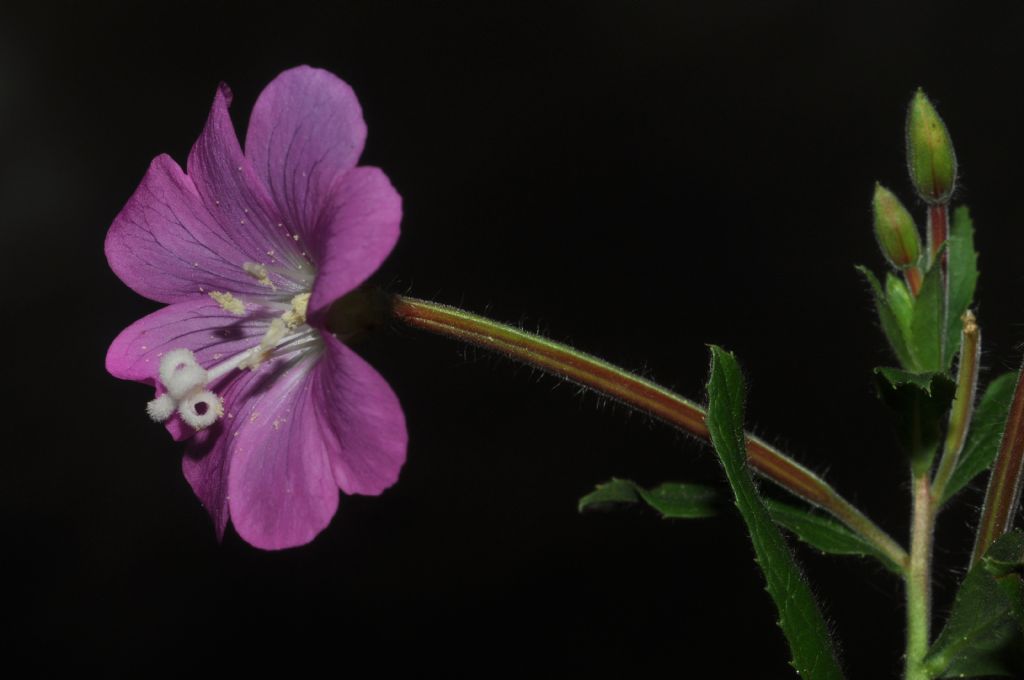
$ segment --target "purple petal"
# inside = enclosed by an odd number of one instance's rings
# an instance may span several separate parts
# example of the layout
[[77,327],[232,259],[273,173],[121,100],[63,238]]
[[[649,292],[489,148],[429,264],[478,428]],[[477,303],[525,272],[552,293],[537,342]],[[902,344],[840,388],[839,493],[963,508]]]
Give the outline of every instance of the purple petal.
[[173,349],[186,348],[193,351],[199,364],[208,369],[221,361],[257,345],[267,329],[270,316],[255,305],[246,305],[247,315],[236,316],[224,310],[210,298],[205,297],[170,305],[138,320],[119,334],[108,349],[106,360],[106,368],[114,377],[154,384],[162,355]]
[[154,159],[141,183],[113,223],[106,237],[105,252],[110,266],[124,283],[143,296],[162,302],[173,303],[203,295],[212,290],[262,295],[268,291],[241,269],[244,262],[252,260],[224,230],[205,207],[194,183],[168,155],[161,155]]
[[189,443],[182,461],[182,470],[187,481],[211,517],[218,540],[222,540],[229,517],[227,485],[229,465],[229,437],[223,436],[224,422],[219,422],[210,428],[196,434]]
[[377,495],[396,482],[406,457],[407,433],[404,415],[398,399],[385,379],[357,354],[330,334],[325,334],[326,351],[315,373],[314,394],[324,428],[334,435],[338,445],[329,449],[330,460],[335,479],[342,490],[350,494]]
[[[182,468],[185,476],[197,496],[211,516],[218,538],[222,539],[229,516],[229,473],[233,447],[237,440],[234,434],[239,428],[249,424],[238,415],[247,412],[248,401],[264,387],[269,377],[273,375],[273,367],[258,371],[245,370],[232,373],[225,377],[217,390],[224,406],[224,416],[212,426],[197,433],[178,419],[180,426],[195,435],[190,441],[182,461]],[[251,422],[257,426],[258,418]]]
[[331,472],[327,449],[334,444],[331,437],[325,437],[318,419],[316,396],[312,389],[318,361],[314,356],[297,357],[299,364],[288,366],[283,359],[252,373],[242,395],[227,410],[226,435],[232,440],[228,490],[231,518],[240,536],[254,546],[266,549],[280,549],[308,543],[328,524],[338,505],[338,489]]
[[[227,86],[222,84],[217,92],[205,127],[192,149],[188,159],[187,169],[205,206],[227,235],[245,255],[247,261],[267,265],[283,265],[285,270],[308,268],[309,264],[275,206],[266,188],[256,174],[250,161],[243,156],[228,111],[231,95]],[[288,283],[279,273],[272,273],[270,279],[279,287],[289,291],[299,292],[297,283]]]
[[339,177],[355,166],[364,146],[366,130],[358,100],[350,87],[330,72],[305,65],[283,72],[264,89],[253,108],[245,141],[245,152],[288,223],[308,244],[319,227],[332,188]]
[[317,265],[317,276],[309,303],[309,318],[316,322],[320,320],[333,302],[358,286],[377,269],[393,248],[398,238],[402,211],[401,198],[382,171],[372,167],[358,167],[346,173],[331,190],[331,202],[328,221],[317,240],[311,245],[313,257]]

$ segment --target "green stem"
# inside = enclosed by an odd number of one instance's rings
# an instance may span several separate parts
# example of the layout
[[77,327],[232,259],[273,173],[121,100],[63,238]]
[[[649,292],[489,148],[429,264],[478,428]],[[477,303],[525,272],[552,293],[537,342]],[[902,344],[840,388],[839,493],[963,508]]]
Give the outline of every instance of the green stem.
[[949,423],[943,453],[932,484],[932,494],[937,503],[941,503],[948,482],[954,471],[965,442],[972,418],[977,384],[980,349],[980,330],[972,313],[969,309],[962,317],[963,324],[956,393],[949,416]]
[[1024,367],[1022,367],[1008,415],[999,450],[991,471],[971,561],[972,566],[983,556],[992,543],[1011,528],[1019,504],[1024,473]]
[[[706,411],[696,404],[656,384],[591,355],[531,333],[447,305],[401,296],[392,296],[391,313],[397,319],[411,326],[501,353],[509,357],[592,389],[707,441],[710,437],[705,421]],[[884,531],[819,477],[755,436],[748,434],[746,440],[748,462],[755,471],[788,491],[829,512],[878,549],[897,565],[906,568],[908,557],[906,551]]]
[[931,563],[935,510],[932,493],[927,473],[914,477],[913,516],[911,534],[911,548],[906,576],[907,628],[905,670],[905,680],[929,680],[930,674],[924,663],[930,640],[931,606]]

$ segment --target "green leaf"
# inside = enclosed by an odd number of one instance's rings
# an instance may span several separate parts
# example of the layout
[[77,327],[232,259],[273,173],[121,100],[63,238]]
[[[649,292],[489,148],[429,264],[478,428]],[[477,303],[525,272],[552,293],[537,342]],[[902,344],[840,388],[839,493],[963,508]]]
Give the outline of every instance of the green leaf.
[[974,414],[964,447],[956,467],[945,488],[940,503],[944,504],[956,493],[972,481],[975,477],[989,468],[993,463],[998,451],[1017,380],[1017,372],[1011,372],[999,376],[990,383],[975,410]]
[[[922,285],[914,305],[909,348],[916,372],[936,372],[944,370],[946,365],[943,359],[942,342],[945,332],[943,307],[944,301],[944,293],[942,283],[941,268],[937,263],[925,274]],[[941,252],[937,259],[941,258]]]
[[903,280],[889,271],[886,276],[886,296],[889,306],[899,325],[904,338],[911,338],[911,325],[913,317],[914,299]]
[[935,385],[937,378],[945,377],[937,373],[931,372],[921,373],[908,371],[900,369],[888,367],[877,367],[873,372],[883,378],[893,389],[905,386],[912,386],[930,396]]
[[1015,571],[1020,571],[1024,566],[1024,530],[1017,529],[1005,534],[992,545],[982,559],[987,571],[995,576],[1002,576]]
[[1021,580],[1019,574],[1011,573],[998,577],[991,572],[991,565],[1022,546],[1022,538],[1019,531],[1004,536],[991,546],[984,559],[972,568],[960,586],[948,621],[929,651],[925,663],[931,675],[942,677],[974,677],[984,675],[1008,675],[1017,677],[1024,672],[1024,631],[1021,624]]
[[709,517],[717,514],[717,507],[720,493],[712,487],[698,484],[676,483],[663,483],[650,489],[646,489],[629,480],[613,478],[608,482],[597,485],[595,490],[580,499],[578,507],[580,512],[591,510],[605,510],[617,505],[638,503],[643,502],[657,511],[666,519],[687,519]]
[[929,469],[940,444],[945,422],[945,415],[955,394],[955,385],[949,377],[940,373],[913,373],[893,368],[882,367],[874,369],[879,396],[895,414],[900,441],[910,460],[916,474],[923,474]]
[[1015,529],[996,540],[982,558],[983,567],[995,577],[1008,596],[1012,606],[1011,615],[1017,622],[1022,636],[1021,653],[1024,657],[1024,529]]
[[746,462],[745,441],[743,430],[745,390],[743,377],[734,356],[717,346],[711,346],[712,357],[710,378],[707,386],[709,403],[706,421],[715,450],[718,454],[735,497],[737,506],[750,533],[757,562],[764,573],[767,590],[773,599],[779,613],[779,624],[788,642],[793,657],[791,664],[803,678],[822,680],[843,677],[832,646],[827,626],[807,583],[777,526],[773,522],[755,487]]
[[824,553],[839,555],[869,556],[878,559],[887,569],[902,576],[903,570],[872,545],[843,525],[829,517],[805,509],[766,498],[765,502],[773,520],[791,532],[799,539]]
[[909,334],[903,330],[905,324],[901,323],[899,315],[894,311],[877,277],[869,270],[862,266],[855,267],[865,278],[871,287],[883,332],[901,365],[908,369],[916,369],[916,364],[909,348]]
[[977,267],[977,254],[974,248],[972,219],[966,206],[960,206],[954,211],[951,232],[948,240],[949,310],[946,329],[947,345],[946,368],[948,369],[959,348],[961,337],[962,324],[961,317],[971,307],[979,274]]

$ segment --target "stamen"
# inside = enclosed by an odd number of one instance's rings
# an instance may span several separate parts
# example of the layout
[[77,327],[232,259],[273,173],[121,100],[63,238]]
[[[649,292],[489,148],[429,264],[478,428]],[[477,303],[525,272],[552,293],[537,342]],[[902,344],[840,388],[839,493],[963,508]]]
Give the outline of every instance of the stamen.
[[322,344],[321,338],[314,336],[307,336],[300,341],[297,339],[287,343],[283,343],[274,348],[264,356],[264,361],[297,352],[304,349],[318,346]]
[[229,292],[223,292],[215,291],[209,293],[209,296],[225,311],[238,316],[243,316],[245,313],[245,307],[242,301],[236,298]]
[[289,329],[293,329],[305,323],[308,306],[308,302],[311,295],[310,293],[303,293],[293,297],[291,301],[291,309],[284,313],[281,317]]
[[266,355],[283,339],[287,332],[288,326],[282,318],[276,318],[272,320],[268,329],[261,340],[258,348],[248,357],[239,364],[239,368],[246,368],[255,369],[266,359]]
[[[306,325],[306,316],[310,292],[292,296],[289,309],[271,321],[258,345],[212,367],[208,371],[199,365],[191,351],[184,348],[172,350],[164,355],[160,365],[159,376],[166,392],[147,404],[147,411],[152,419],[158,422],[166,421],[176,410],[184,422],[198,431],[217,422],[224,412],[223,404],[218,396],[206,388],[234,370],[255,369],[270,359],[299,352],[299,359],[308,354],[305,350],[318,346],[322,341],[316,330]],[[244,314],[244,304],[230,293],[216,291],[209,294],[224,310],[236,314]],[[246,270],[255,276],[267,275],[264,267],[247,263]]]
[[271,281],[266,267],[260,264],[251,262],[246,262],[242,265],[245,272],[257,280],[260,284],[270,288],[276,290],[275,284]]

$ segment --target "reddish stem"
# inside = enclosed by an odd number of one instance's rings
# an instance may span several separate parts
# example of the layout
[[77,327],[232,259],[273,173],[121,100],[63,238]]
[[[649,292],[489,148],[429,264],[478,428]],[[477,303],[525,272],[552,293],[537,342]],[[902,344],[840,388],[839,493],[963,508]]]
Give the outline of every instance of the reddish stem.
[[908,286],[909,290],[914,297],[917,297],[920,291],[923,282],[921,270],[916,266],[908,266],[904,271],[904,276]]
[[[930,255],[934,259],[942,245],[945,243],[948,237],[948,205],[944,203],[929,206],[928,213]],[[947,260],[945,252],[942,260],[943,272],[945,275]]]
[[[706,441],[711,441],[705,422],[706,412],[698,405],[652,382],[628,372],[598,358],[567,346],[446,305],[394,295],[391,310],[394,317],[411,326],[498,352],[519,361],[593,389],[677,427]],[[746,438],[747,460],[754,470],[794,494],[828,511],[876,546],[899,566],[906,566],[907,554],[893,539],[819,477],[758,438],[748,434]]]

